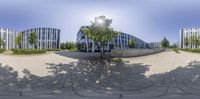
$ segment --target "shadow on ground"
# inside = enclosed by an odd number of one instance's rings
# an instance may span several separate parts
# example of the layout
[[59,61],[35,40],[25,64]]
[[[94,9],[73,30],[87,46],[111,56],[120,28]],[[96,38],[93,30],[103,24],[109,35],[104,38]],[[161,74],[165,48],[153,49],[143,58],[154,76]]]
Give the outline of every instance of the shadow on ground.
[[[100,59],[100,53],[98,52],[93,53],[89,52],[78,52],[64,51],[59,51],[61,52],[56,52],[54,53],[65,57],[67,57],[77,59],[83,60]],[[110,53],[106,53],[105,51],[104,59],[106,58],[108,58],[106,59],[111,58],[111,54]]]
[[132,64],[128,64],[128,62],[121,59],[99,59],[97,60],[79,60],[75,62],[68,64],[56,64],[46,63],[51,66],[48,68],[50,75],[43,77],[39,77],[32,74],[28,69],[24,69],[23,73],[25,74],[23,78],[18,78],[18,72],[14,71],[10,66],[4,66],[0,65],[0,96],[28,96],[35,97],[41,96],[49,97],[58,96],[69,97],[67,96],[74,97],[77,95],[81,97],[89,98],[145,98],[168,97],[174,96],[179,97],[183,97],[187,95],[196,96],[200,96],[200,62],[196,61],[190,62],[187,66],[181,67],[169,72],[161,74],[155,74],[148,77],[145,76],[145,72],[149,70],[149,66],[140,63]]

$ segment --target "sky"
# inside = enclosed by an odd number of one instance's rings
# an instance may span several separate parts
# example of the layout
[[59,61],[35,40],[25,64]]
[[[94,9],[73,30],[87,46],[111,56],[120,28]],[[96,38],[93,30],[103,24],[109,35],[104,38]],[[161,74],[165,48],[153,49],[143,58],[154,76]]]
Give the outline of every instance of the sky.
[[61,29],[61,41],[76,41],[76,36],[81,26],[90,25],[90,21],[94,20],[94,17],[104,15],[108,18],[113,20],[111,27],[118,31],[124,32],[135,36],[147,42],[156,42],[160,41],[165,37],[172,43],[179,41],[179,30],[182,28],[200,27],[200,0],[0,0],[0,27],[4,27],[13,29],[19,32],[27,29],[39,27],[52,27]]

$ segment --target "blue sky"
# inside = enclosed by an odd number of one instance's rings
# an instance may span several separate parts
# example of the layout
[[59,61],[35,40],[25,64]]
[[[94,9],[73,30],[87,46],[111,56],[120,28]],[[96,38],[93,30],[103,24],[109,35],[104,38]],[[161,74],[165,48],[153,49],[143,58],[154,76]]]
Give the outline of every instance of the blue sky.
[[165,36],[169,39],[171,43],[175,42],[179,40],[179,31],[181,28],[200,27],[200,0],[0,0],[0,26],[3,27],[13,28],[17,31],[21,31],[29,28],[38,27],[53,27],[61,29],[61,41],[75,41],[77,32],[82,25],[89,25],[91,20],[93,20],[95,16],[104,15],[114,20],[112,26],[115,30],[125,32],[131,34],[144,40],[148,42],[159,41]]

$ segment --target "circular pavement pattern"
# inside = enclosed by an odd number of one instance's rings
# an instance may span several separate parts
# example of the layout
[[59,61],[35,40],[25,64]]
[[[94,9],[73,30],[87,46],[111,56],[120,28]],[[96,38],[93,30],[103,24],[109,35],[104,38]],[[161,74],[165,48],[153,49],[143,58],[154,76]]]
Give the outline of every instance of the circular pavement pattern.
[[[0,65],[0,96],[3,97],[7,96],[14,97],[12,96],[20,97],[46,97],[51,98],[60,97],[65,98],[63,97],[77,98],[77,96],[83,98],[114,98],[112,99],[121,98],[130,98],[128,99],[137,98],[145,98],[180,97],[184,97],[188,96],[193,97],[200,97],[200,61],[196,60],[190,61],[187,65],[183,66],[179,66],[174,69],[164,72],[157,72],[153,74],[147,76],[147,72],[152,72],[152,64],[148,65],[140,63],[141,57],[137,57],[139,58],[123,59],[118,58],[114,59],[89,59],[87,60],[79,59],[73,62],[64,64],[60,63],[61,64],[48,63],[47,69],[50,74],[42,77],[31,73],[29,69],[24,69],[23,72],[24,76],[18,79],[18,72],[14,70],[11,66],[4,66]],[[161,55],[164,53],[168,54],[173,52],[165,52],[154,55],[157,56]],[[143,59],[146,57],[151,57],[154,61],[153,55],[149,56],[144,56]],[[129,60],[137,60],[139,63],[133,62]],[[168,68],[163,65],[158,68]],[[185,54],[189,54],[194,55],[191,53],[182,53]],[[145,60],[147,64],[149,60]],[[178,55],[176,58],[178,59]]]

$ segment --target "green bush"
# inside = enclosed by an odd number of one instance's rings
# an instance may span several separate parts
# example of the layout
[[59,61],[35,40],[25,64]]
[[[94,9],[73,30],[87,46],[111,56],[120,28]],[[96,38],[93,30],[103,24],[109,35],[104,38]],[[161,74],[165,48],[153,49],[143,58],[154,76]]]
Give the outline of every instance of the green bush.
[[4,52],[6,50],[4,49],[0,49],[0,53]]
[[14,55],[15,54],[39,54],[46,53],[46,50],[41,49],[43,50],[39,49],[12,49]]
[[77,48],[77,44],[75,42],[69,41],[71,42],[62,42],[60,45],[60,49],[74,50],[78,49]]
[[180,53],[179,50],[180,49],[174,48],[171,49],[177,53]]
[[200,49],[180,49],[183,51],[192,52],[196,53],[200,53]]
[[60,49],[48,49],[45,51],[60,51]]

